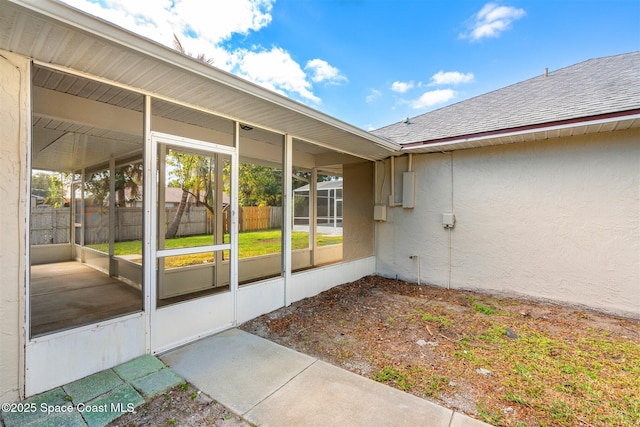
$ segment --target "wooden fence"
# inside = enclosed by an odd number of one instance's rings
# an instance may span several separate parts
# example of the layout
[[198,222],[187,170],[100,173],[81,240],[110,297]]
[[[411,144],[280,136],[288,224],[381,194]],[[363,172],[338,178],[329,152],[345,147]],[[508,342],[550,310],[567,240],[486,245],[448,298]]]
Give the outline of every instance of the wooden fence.
[[[49,207],[33,209],[31,215],[31,245],[69,243],[71,221],[70,214],[70,208],[54,208]],[[241,207],[239,218],[239,231],[253,231],[281,227],[282,223],[282,207]],[[143,231],[143,216],[141,208],[116,208],[115,231],[115,241],[141,240]],[[88,207],[85,212],[85,244],[102,243],[108,241],[108,210],[95,207]],[[191,207],[183,214],[177,235],[181,236],[200,235],[212,232],[208,211],[205,207]],[[166,217],[167,225],[171,222],[178,208],[166,208]],[[223,216],[225,234],[229,232],[230,218],[226,209]]]

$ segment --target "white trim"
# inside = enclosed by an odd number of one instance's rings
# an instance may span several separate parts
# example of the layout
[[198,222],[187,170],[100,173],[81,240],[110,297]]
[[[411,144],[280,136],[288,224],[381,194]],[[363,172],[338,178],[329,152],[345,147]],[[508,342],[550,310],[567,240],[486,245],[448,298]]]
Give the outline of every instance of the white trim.
[[239,210],[238,206],[239,188],[239,168],[240,146],[240,122],[235,121],[233,129],[234,153],[231,157],[230,164],[231,172],[230,181],[231,179],[230,192],[230,228],[229,232],[231,248],[230,255],[230,282],[229,284],[231,292],[233,313],[233,321],[234,325],[237,323],[239,275],[238,270],[239,254],[238,231],[238,216]]
[[155,131],[151,131],[151,138],[166,144],[194,150],[202,150],[208,152],[217,152],[229,155],[235,155],[236,151],[233,147],[218,144],[211,142],[178,136]]
[[234,327],[234,323],[229,323],[224,325],[206,332],[194,335],[184,339],[178,341],[169,345],[163,346],[153,351],[153,354],[161,354],[174,349],[185,345],[190,343],[219,333]]
[[200,253],[220,251],[227,250],[231,250],[231,244],[223,244],[221,245],[211,245],[205,246],[189,247],[168,249],[156,250],[156,258],[164,257],[184,255]]
[[290,98],[224,71],[210,66],[161,44],[139,36],[132,32],[101,19],[64,4],[53,2],[40,1],[35,4],[28,1],[10,0],[14,3],[80,30],[151,57],[160,61],[180,68],[187,72],[196,74],[244,93],[312,119],[366,139],[377,145],[393,151],[398,150],[401,146],[390,141],[372,134],[333,117],[327,115]]
[[[25,127],[27,132],[26,137],[26,164],[27,196],[25,218],[26,225],[25,234],[25,252],[26,256],[25,267],[25,286],[24,305],[25,309],[24,316],[25,320],[24,343],[26,346],[31,340],[31,318],[30,291],[31,245],[31,204],[32,200],[31,177],[33,172],[32,165],[32,159],[33,155],[32,148],[32,128],[31,123],[33,123],[32,112],[33,108],[31,94],[31,70],[33,65],[29,62],[26,72],[28,78],[20,82],[21,88],[25,89],[27,98],[26,107],[26,116],[27,124]],[[23,368],[26,372],[27,367],[23,363]],[[19,376],[24,379],[24,374]],[[24,143],[20,140],[20,144]],[[72,239],[70,234],[69,239]]]
[[25,395],[30,396],[76,380],[91,374],[114,366],[145,354],[144,341],[144,313],[139,312],[133,315],[119,317],[96,325],[83,327],[44,336],[28,344],[25,350],[27,368],[25,374]]
[[156,172],[155,160],[156,154],[153,150],[153,146],[151,130],[151,97],[146,95],[144,99],[144,107],[143,111],[144,117],[143,133],[144,137],[143,150],[144,179],[143,188],[144,229],[143,234],[143,282],[144,310],[146,314],[145,331],[145,345],[146,353],[151,353],[151,332],[152,318],[156,308],[156,296],[155,259],[153,256],[153,250],[155,250],[155,240],[153,230],[157,230],[157,226],[154,207],[155,197],[152,187],[156,185]]
[[293,157],[292,153],[293,149],[293,143],[291,135],[286,134],[283,138],[284,145],[283,162],[284,185],[283,204],[283,237],[282,246],[284,286],[284,306],[289,306],[291,303],[291,285],[292,263],[292,243],[293,189],[293,167],[292,165]]
[[[260,124],[247,120],[240,120],[236,117],[228,115],[216,110],[212,110],[164,96],[163,95],[127,85],[108,79],[60,65],[45,62],[34,59],[33,62],[38,66],[103,83],[145,96],[150,96],[155,99],[181,106],[228,120],[233,122],[238,121],[244,124],[278,134],[283,134],[283,130],[273,128],[264,124]],[[372,161],[379,160],[378,158],[356,153],[342,149],[338,149],[328,144],[325,144],[318,141],[300,136],[292,135],[294,139],[324,148],[337,152]],[[403,146],[383,139],[388,144],[393,144],[394,147],[382,146],[391,152],[399,152]],[[380,146],[370,138],[379,138],[373,134],[369,134],[369,141]]]
[[[461,138],[443,142],[435,143],[430,143],[427,141],[422,145],[418,145],[407,147],[403,146],[401,151],[406,152],[414,150],[424,150],[439,147],[448,147],[454,145],[471,143],[510,137],[555,131],[591,126],[623,121],[640,119],[640,114],[631,115],[577,122],[566,124],[554,125],[537,128],[500,133],[500,129],[490,134],[475,137]],[[442,150],[433,150],[437,152]]]
[[137,312],[119,316],[94,323],[50,333],[44,334],[31,339],[27,344],[27,348],[34,344],[54,340],[59,338],[94,330],[98,330],[107,326],[121,322],[123,322],[140,317],[144,316],[144,311],[139,311]]
[[24,100],[26,123],[19,123],[19,128],[25,131],[25,140],[18,143],[26,145],[25,160],[26,169],[25,173],[26,185],[25,216],[25,238],[24,242],[26,259],[23,262],[25,272],[24,281],[24,294],[18,296],[19,305],[18,310],[20,318],[23,322],[24,328],[23,333],[19,335],[19,341],[20,347],[18,357],[18,393],[20,398],[25,397],[26,387],[26,374],[27,370],[26,353],[26,345],[31,340],[30,297],[30,280],[31,255],[30,251],[31,237],[31,200],[32,148],[32,92],[31,82],[32,80],[32,61],[26,61],[26,68],[19,73],[21,78],[20,85],[21,93],[24,93],[23,98],[18,100],[20,106]]

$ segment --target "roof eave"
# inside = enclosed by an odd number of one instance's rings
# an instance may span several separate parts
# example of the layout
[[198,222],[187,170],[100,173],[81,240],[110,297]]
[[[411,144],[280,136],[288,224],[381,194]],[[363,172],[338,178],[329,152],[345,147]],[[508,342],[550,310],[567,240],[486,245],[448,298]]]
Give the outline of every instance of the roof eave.
[[[449,137],[401,144],[403,152],[438,152],[472,148],[483,146],[498,145],[506,144],[505,139],[514,139],[552,132],[559,132],[576,128],[585,128],[589,126],[611,124],[611,123],[640,121],[640,109],[608,113],[595,116],[581,117],[559,121],[524,126],[516,128],[502,129],[474,134]],[[637,127],[639,124],[630,127]]]
[[197,74],[242,92],[331,126],[335,128],[367,140],[391,152],[396,152],[401,149],[401,145],[384,138],[378,136],[307,106],[301,103],[220,69],[212,67],[163,45],[110,23],[98,17],[93,16],[58,1],[42,1],[34,2],[26,0],[6,0],[9,2],[80,30],[112,42],[132,50],[180,68],[188,72]]

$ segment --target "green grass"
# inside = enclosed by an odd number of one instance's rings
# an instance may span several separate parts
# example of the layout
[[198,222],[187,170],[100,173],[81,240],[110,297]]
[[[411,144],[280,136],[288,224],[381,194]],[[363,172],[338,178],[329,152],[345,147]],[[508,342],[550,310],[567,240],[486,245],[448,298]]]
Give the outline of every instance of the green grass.
[[447,318],[446,316],[442,315],[435,315],[428,313],[427,313],[422,316],[422,320],[426,322],[430,322],[438,324],[446,328],[450,327],[452,325],[452,321]]
[[496,309],[486,304],[481,303],[477,301],[472,297],[468,297],[473,309],[477,312],[480,313],[487,315],[492,315],[496,313]]
[[[533,330],[524,325],[520,326],[520,339],[508,339],[504,333],[505,325],[496,322],[476,337],[480,340],[498,346],[493,348],[478,346],[467,350],[474,367],[492,366],[495,381],[505,390],[503,397],[505,401],[530,407],[546,418],[550,424],[568,426],[579,424],[581,420],[586,419],[598,425],[638,425],[640,418],[640,346],[632,341],[623,339],[611,339],[606,332],[592,332],[591,336],[559,337],[547,332]],[[499,411],[485,410],[482,419],[499,424],[495,418]]]
[[[547,321],[521,315],[519,311],[508,309],[513,303],[486,296],[473,296],[459,298],[459,306],[451,308],[433,301],[420,307],[413,300],[405,310],[384,314],[388,328],[393,323],[396,330],[402,331],[401,321],[420,329],[422,334],[440,331],[439,346],[430,351],[439,356],[442,363],[424,366],[414,360],[409,365],[384,353],[376,370],[371,378],[416,395],[439,399],[455,390],[449,381],[473,383],[477,380],[478,389],[476,413],[479,418],[495,425],[523,425],[560,426],[591,425],[640,426],[640,342],[636,339],[590,326],[578,326],[569,318],[566,325],[561,321]],[[493,373],[488,380],[475,372],[478,368],[488,369]],[[507,327],[517,332],[517,339],[507,336]],[[514,412],[503,412],[505,407],[512,407]],[[587,316],[578,314],[578,320]]]
[[[238,236],[239,258],[245,258],[281,252],[281,230],[268,230],[263,231],[241,232]],[[212,235],[199,235],[197,236],[181,237],[165,240],[165,249],[171,249],[212,245]],[[170,257],[165,260],[165,268],[170,268],[203,263],[212,261],[212,255],[208,253]],[[139,239],[134,241],[116,242],[114,246],[114,252],[116,256],[133,255],[142,255],[142,243]],[[308,232],[292,232],[292,246],[294,250],[307,248],[309,244]],[[342,236],[324,235],[317,235],[317,246],[325,246],[342,243]],[[108,243],[88,245],[92,249],[108,253]],[[229,234],[225,234],[224,241],[229,243]],[[229,259],[229,252],[225,251],[225,259]]]
[[393,385],[400,389],[405,391],[412,390],[420,391],[425,397],[436,397],[449,388],[450,381],[448,377],[436,374],[430,370],[422,366],[411,365],[403,366],[397,366],[387,365],[372,376],[372,380]]

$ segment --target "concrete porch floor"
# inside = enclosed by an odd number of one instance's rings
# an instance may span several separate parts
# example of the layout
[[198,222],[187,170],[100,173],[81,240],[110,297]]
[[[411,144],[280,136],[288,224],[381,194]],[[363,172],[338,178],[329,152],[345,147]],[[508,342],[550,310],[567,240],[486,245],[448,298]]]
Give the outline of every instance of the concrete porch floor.
[[142,310],[142,293],[137,289],[79,262],[70,261],[60,263],[36,265],[31,267],[30,297],[31,323],[31,337],[47,333],[79,326]]
[[464,426],[479,427],[487,424],[433,403],[368,379],[240,330],[232,329],[166,353],[160,357],[172,369],[202,391],[251,423],[265,427],[272,426],[425,426],[442,427]]

